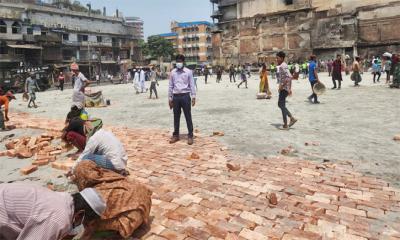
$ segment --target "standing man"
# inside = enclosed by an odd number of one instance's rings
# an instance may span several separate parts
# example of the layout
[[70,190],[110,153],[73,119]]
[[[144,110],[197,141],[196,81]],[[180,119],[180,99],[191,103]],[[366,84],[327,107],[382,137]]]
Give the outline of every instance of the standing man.
[[[292,87],[292,77],[289,70],[288,65],[284,62],[286,55],[283,51],[277,53],[277,58],[278,68],[277,77],[279,84],[279,98],[278,105],[282,112],[283,119],[283,123],[284,123],[281,129],[283,130],[287,130],[297,122],[298,120],[295,118],[293,116],[286,107],[286,97],[292,94],[291,85]],[[287,116],[288,118],[289,116],[290,120],[289,126],[287,121]]]
[[[381,72],[381,66],[378,59],[375,59],[373,62],[372,66],[373,76],[373,83],[380,82]],[[376,81],[376,76],[378,76],[377,80]]]
[[140,79],[140,83],[141,93],[144,93],[144,91],[148,92],[147,91],[145,84],[146,77],[146,73],[143,68],[141,68],[139,77]]
[[[342,55],[338,54],[336,60],[333,62],[332,67],[332,74],[333,88],[331,89],[336,89],[336,88],[339,90],[341,89],[342,73],[341,74],[342,68],[342,63],[341,56]],[[336,83],[336,79],[338,82],[338,89]]]
[[136,94],[137,94],[141,93],[139,92],[140,84],[140,70],[138,69],[134,69],[134,80],[133,78],[134,89],[136,90]]
[[354,82],[354,86],[359,86],[359,81],[360,83],[362,79],[361,77],[360,70],[361,72],[360,61],[360,57],[356,56],[358,57],[355,57],[355,61],[353,63],[353,67],[352,65],[353,72],[352,77],[351,77]]
[[206,66],[204,70],[205,82],[206,85],[207,83],[209,74],[210,74],[208,67]]
[[313,92],[311,96],[308,97],[308,100],[313,103],[315,104],[319,104],[318,97],[316,93],[314,91],[314,85],[317,83],[319,83],[318,71],[317,70],[316,57],[315,55],[311,55],[310,57],[309,66],[309,79],[311,86]]
[[386,84],[389,84],[390,82],[390,76],[392,64],[391,59],[390,57],[385,57],[384,68],[384,69],[386,73]]
[[85,87],[87,87],[90,83],[90,81],[79,71],[79,67],[78,64],[74,63],[71,65],[71,69],[73,73],[74,85],[72,101],[73,103],[80,104],[80,106],[85,106],[85,96],[84,91],[85,93]]
[[63,72],[61,71],[58,78],[59,83],[59,87],[62,92],[64,89],[65,78]]
[[333,60],[328,60],[327,66],[328,70],[329,78],[331,76],[332,70]]
[[191,145],[193,144],[193,127],[191,111],[191,107],[194,107],[196,102],[196,93],[192,71],[184,66],[185,58],[183,55],[178,55],[176,58],[176,68],[171,71],[169,83],[169,90],[168,94],[169,100],[169,105],[170,109],[173,109],[174,117],[174,130],[173,135],[170,141],[171,145],[179,140],[179,132],[181,111],[183,110],[185,117],[187,125],[188,131],[188,144]]
[[[4,121],[9,121],[8,114],[9,106],[9,102],[14,99],[14,100],[16,99],[14,95],[10,92],[7,92],[6,95],[2,96],[0,96],[0,131],[7,131],[10,129],[6,128]],[[4,114],[3,116],[3,111],[2,113],[1,108],[4,104]]]
[[232,63],[229,69],[229,72],[230,82],[236,82],[235,77],[235,68],[233,64]]
[[35,102],[36,98],[36,90],[39,90],[40,92],[40,89],[36,80],[36,76],[35,73],[31,73],[30,75],[31,76],[27,78],[25,84],[25,92],[29,93],[30,99],[28,104],[28,108],[32,108],[31,103],[33,103],[33,107],[36,108],[38,107]]
[[156,72],[154,68],[154,66],[153,66],[150,71],[149,75],[151,84],[150,89],[150,97],[148,98],[152,99],[152,94],[154,91],[156,98],[157,99],[158,99],[157,88],[156,90],[156,85],[159,86],[157,78],[158,77]]
[[219,83],[221,82],[222,76],[222,71],[223,71],[221,66],[217,66],[216,73],[217,77],[216,82]]

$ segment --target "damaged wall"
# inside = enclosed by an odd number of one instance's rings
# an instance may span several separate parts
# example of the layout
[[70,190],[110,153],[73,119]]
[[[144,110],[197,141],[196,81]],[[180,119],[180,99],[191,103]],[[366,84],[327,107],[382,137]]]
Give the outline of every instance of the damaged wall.
[[[254,63],[264,58],[271,59],[277,51],[283,50],[287,52],[290,59],[303,61],[310,53],[317,53],[321,59],[331,59],[337,54],[360,55],[364,57],[380,54],[385,51],[397,51],[400,44],[400,32],[396,29],[400,22],[400,1],[374,0],[333,0],[329,1],[323,0],[294,0],[292,5],[285,5],[283,0],[244,0],[239,2],[238,11],[240,18],[235,21],[224,22],[221,18],[219,24],[220,46],[214,46],[215,51],[220,48],[220,58],[216,57],[216,63],[223,64]],[[311,8],[308,3],[312,3]]]

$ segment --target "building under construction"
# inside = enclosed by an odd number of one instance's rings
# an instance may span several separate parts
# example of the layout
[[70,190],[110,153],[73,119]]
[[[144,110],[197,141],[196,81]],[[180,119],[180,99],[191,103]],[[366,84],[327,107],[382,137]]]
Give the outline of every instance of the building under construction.
[[400,32],[396,30],[400,20],[400,1],[396,0],[281,0],[210,0],[213,4],[213,12],[212,17],[216,22],[216,26],[213,30],[213,49],[214,63],[222,65],[244,63],[253,63],[271,60],[277,51],[284,50],[292,61],[302,61],[311,53],[317,54],[321,60],[333,58],[335,54],[345,54],[350,56],[359,55],[364,58],[369,58],[387,51],[396,52],[400,50]]
[[76,61],[87,76],[93,78],[95,74],[105,75],[119,72],[121,63],[140,60],[140,50],[138,46],[138,41],[143,38],[143,23],[139,18],[131,17],[125,19],[117,9],[113,16],[108,16],[105,9],[92,11],[90,4],[83,6],[76,2],[72,4],[68,1],[59,0],[48,3],[31,0],[0,0],[0,75],[1,85],[11,81],[16,72],[35,71],[45,66],[52,66],[56,68],[63,68]]

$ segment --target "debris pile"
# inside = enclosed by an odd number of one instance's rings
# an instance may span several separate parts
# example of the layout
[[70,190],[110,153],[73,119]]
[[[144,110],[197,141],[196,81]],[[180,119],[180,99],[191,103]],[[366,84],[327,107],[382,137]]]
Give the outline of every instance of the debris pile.
[[[24,137],[10,140],[5,144],[7,151],[0,152],[0,156],[7,156],[13,158],[18,157],[16,158],[25,159],[32,158],[32,165],[25,167],[20,170],[21,174],[26,175],[30,174],[38,169],[38,167],[47,165],[50,163],[54,163],[61,154],[66,153],[70,151],[72,147],[65,144],[52,145],[52,141],[60,138],[61,137],[59,133],[44,133],[39,136],[33,137]],[[57,169],[66,170],[66,168],[61,162],[56,164],[52,164],[52,167]],[[70,159],[69,162],[73,162]],[[72,164],[69,163],[68,166]]]

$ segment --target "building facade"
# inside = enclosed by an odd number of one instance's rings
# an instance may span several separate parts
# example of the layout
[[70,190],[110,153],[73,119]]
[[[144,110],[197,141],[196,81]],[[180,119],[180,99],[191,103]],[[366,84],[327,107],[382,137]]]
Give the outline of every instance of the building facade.
[[171,22],[171,33],[167,33],[158,35],[172,42],[174,46],[178,53],[184,55],[188,64],[194,65],[203,64],[207,64],[212,62],[212,42],[211,29],[213,25],[209,22],[205,21],[200,21],[196,22]]
[[[73,62],[77,62],[88,76],[93,78],[94,73],[117,72],[121,61],[127,60],[138,61],[140,56],[140,49],[138,49],[138,41],[143,38],[143,22],[137,18],[123,18],[117,13],[114,17],[106,16],[104,8],[103,14],[93,14],[89,12],[77,12],[51,4],[35,3],[37,1],[11,0],[0,0],[0,68],[8,70],[19,68],[32,68],[45,65],[66,66]],[[11,73],[3,70],[3,75]]]
[[213,53],[216,64],[234,64],[253,63],[273,60],[276,52],[280,50],[287,52],[290,59],[294,61],[303,61],[309,54],[314,53],[324,59],[332,58],[337,54],[345,54],[350,56],[359,55],[366,58],[388,51],[395,52],[400,50],[400,33],[394,29],[400,19],[400,1],[380,0],[275,0],[210,0],[213,4],[213,12],[212,17],[217,23],[213,30]]

